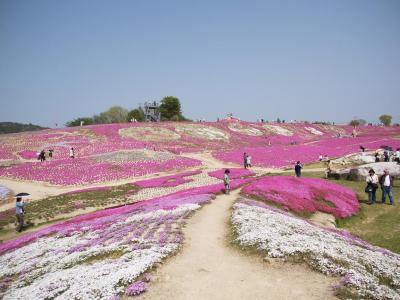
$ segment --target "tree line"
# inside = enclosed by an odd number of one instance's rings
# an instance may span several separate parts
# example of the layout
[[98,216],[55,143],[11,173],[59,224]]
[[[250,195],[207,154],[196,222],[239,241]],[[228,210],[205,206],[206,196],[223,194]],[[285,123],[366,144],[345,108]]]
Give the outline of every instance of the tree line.
[[[390,115],[384,114],[380,116],[379,117],[379,121],[385,126],[390,126],[392,122],[392,116]],[[354,119],[349,122],[349,125],[354,126],[359,126],[366,125],[367,123],[367,121],[363,119]]]
[[43,127],[29,123],[29,124],[18,123],[14,122],[0,122],[0,134],[15,133],[29,131],[35,131],[45,129],[47,128]]
[[[70,121],[65,124],[67,127],[80,126],[82,122],[84,125],[101,124],[119,123],[130,122],[134,120],[141,122],[145,121],[145,115],[142,107],[138,107],[131,110],[129,110],[120,106],[113,106],[107,110],[91,117],[81,117],[74,119]],[[172,96],[165,96],[160,102],[159,108],[161,116],[161,121],[182,121],[187,120],[183,115],[181,105],[179,98]]]

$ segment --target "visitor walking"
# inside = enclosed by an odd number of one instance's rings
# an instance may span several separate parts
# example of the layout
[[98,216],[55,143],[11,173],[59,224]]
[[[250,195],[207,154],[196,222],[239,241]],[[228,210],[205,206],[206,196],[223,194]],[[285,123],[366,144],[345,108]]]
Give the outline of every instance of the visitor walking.
[[373,169],[369,169],[369,174],[366,179],[367,185],[365,190],[368,194],[368,204],[374,204],[376,201],[376,191],[378,187],[379,180],[378,177]]
[[301,171],[303,166],[302,165],[299,160],[298,162],[297,160],[297,162],[294,169],[295,169],[295,173],[296,177],[301,177]]
[[53,154],[54,150],[53,149],[49,149],[49,158],[52,159],[53,158]]
[[17,197],[16,200],[16,213],[17,225],[16,230],[17,232],[21,232],[24,226],[24,216],[25,212],[24,207],[24,202],[22,202],[22,197]]
[[379,153],[377,151],[375,154],[375,162],[379,162],[380,161],[379,157]]
[[46,160],[45,155],[45,150],[41,150],[39,157],[40,155],[40,161],[42,162]]
[[386,195],[388,195],[390,201],[390,205],[394,205],[393,194],[392,190],[393,186],[393,180],[394,180],[393,176],[390,176],[389,171],[386,169],[380,179],[379,182],[381,186],[382,190],[382,203],[385,203],[386,199]]
[[251,162],[252,157],[248,155],[247,158],[247,167],[252,167]]
[[360,148],[361,152],[365,152],[366,148],[364,146],[360,145]]
[[230,192],[230,170],[228,169],[226,169],[224,173],[224,180],[223,178],[225,190],[225,194],[229,194]]
[[244,168],[247,169],[247,154],[245,151],[243,155],[243,160]]
[[70,153],[69,154],[70,158],[75,158],[75,151],[73,147],[70,148]]

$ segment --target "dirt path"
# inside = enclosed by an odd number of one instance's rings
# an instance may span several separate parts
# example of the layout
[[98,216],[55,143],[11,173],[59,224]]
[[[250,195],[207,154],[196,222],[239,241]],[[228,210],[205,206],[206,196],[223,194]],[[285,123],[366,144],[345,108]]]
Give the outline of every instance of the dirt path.
[[154,275],[155,279],[151,284],[149,291],[144,295],[144,299],[234,299],[336,299],[331,292],[330,286],[334,280],[312,271],[305,266],[288,263],[284,264],[275,262],[271,263],[264,262],[260,256],[242,253],[228,244],[230,209],[238,194],[238,190],[228,196],[224,195],[219,196],[211,204],[204,207],[189,220],[185,230],[185,241],[182,251],[177,255],[158,268]]

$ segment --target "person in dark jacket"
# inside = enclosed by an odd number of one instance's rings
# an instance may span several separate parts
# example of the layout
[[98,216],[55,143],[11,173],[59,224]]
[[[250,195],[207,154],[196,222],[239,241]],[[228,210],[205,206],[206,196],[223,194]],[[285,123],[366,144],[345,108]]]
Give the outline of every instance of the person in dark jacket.
[[301,177],[301,171],[303,166],[301,165],[300,161],[297,161],[297,162],[294,169],[295,169],[295,173],[296,177]]
[[390,205],[394,205],[393,193],[392,191],[393,187],[393,183],[394,179],[392,175],[391,177],[388,170],[385,170],[383,175],[380,178],[379,182],[381,186],[382,190],[382,203],[385,203],[386,199],[386,195],[388,195],[390,201]]

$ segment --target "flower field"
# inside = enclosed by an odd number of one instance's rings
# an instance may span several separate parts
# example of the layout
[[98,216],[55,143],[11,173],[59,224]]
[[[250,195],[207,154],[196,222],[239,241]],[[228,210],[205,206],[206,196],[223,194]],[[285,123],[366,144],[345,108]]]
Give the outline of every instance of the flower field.
[[212,194],[202,194],[189,193],[180,197],[159,198],[130,205],[89,214],[56,224],[35,232],[26,234],[17,239],[0,244],[0,262],[3,267],[0,273],[0,294],[5,300],[18,298],[31,299],[57,298],[64,299],[110,298],[124,292],[125,288],[148,269],[167,256],[177,251],[182,239],[181,229],[187,216],[211,199]]
[[351,190],[326,180],[315,178],[298,178],[291,176],[273,176],[262,178],[253,182],[242,189],[242,194],[248,197],[254,197],[263,201],[271,203],[280,207],[285,210],[290,210],[299,214],[310,214],[319,211],[331,214],[338,218],[345,218],[350,216],[356,214],[360,207],[355,193]]
[[[395,127],[385,128],[372,126],[360,127],[356,138],[348,137],[352,130],[350,126],[338,126],[295,123],[267,124],[225,120],[212,123],[166,122],[149,125],[144,123],[95,125],[78,128],[51,129],[30,133],[9,134],[0,136],[0,159],[2,163],[8,161],[11,165],[0,168],[0,177],[46,182],[57,185],[80,185],[99,182],[120,180],[158,172],[189,168],[200,165],[199,161],[179,156],[179,154],[187,152],[212,151],[215,158],[227,162],[242,164],[243,152],[249,153],[253,158],[253,165],[260,167],[284,167],[292,165],[297,160],[307,163],[318,160],[320,154],[336,157],[360,151],[358,146],[363,145],[372,151],[383,145],[389,145],[396,148],[400,146],[400,141],[392,138],[399,135],[400,129]],[[43,150],[54,149],[53,158],[42,163],[36,160],[36,152]],[[74,147],[76,156],[73,160],[69,158],[69,147]],[[343,138],[334,137],[339,133]]]
[[274,258],[291,258],[304,261],[313,268],[327,275],[339,276],[342,278],[340,284],[336,286],[337,292],[346,292],[344,299],[400,299],[400,255],[391,252],[384,249],[372,246],[357,238],[343,232],[324,229],[314,225],[302,219],[295,217],[256,201],[242,199],[235,205],[231,220],[237,237],[237,242],[244,247],[255,247],[265,255]]
[[[176,156],[168,153],[161,160],[162,154],[158,153],[157,159],[148,158],[139,160],[129,159],[126,152],[109,154],[105,157],[96,156],[92,158],[85,158],[48,160],[44,162],[30,162],[7,167],[0,169],[0,176],[24,180],[48,182],[56,185],[81,185],[91,183],[110,181],[115,181],[153,173],[179,169],[183,169],[196,166],[201,163],[193,159]],[[137,155],[137,150],[132,152]]]
[[[243,165],[243,151],[252,156],[252,165],[259,167],[253,170],[230,167],[231,189],[241,188],[242,199],[235,203],[231,219],[238,243],[244,247],[254,247],[270,257],[301,259],[320,272],[342,278],[338,291],[345,291],[348,298],[400,299],[400,255],[373,246],[345,232],[321,228],[310,223],[306,218],[315,213],[320,212],[333,215],[336,219],[344,219],[356,215],[361,208],[356,195],[352,190],[327,180],[284,176],[259,176],[267,171],[260,168],[281,168],[291,166],[297,160],[307,163],[316,162],[321,154],[332,158],[359,152],[360,144],[372,152],[384,145],[400,148],[400,128],[368,126],[357,128],[357,137],[350,137],[353,127],[295,123],[251,123],[234,120],[217,122],[170,122],[96,125],[79,128],[52,129],[29,133],[0,135],[0,179],[39,182],[59,191],[59,187],[67,186],[62,191],[27,204],[27,220],[39,225],[48,222],[58,222],[0,243],[0,299],[117,299],[121,297],[138,295],[150,288],[148,271],[179,250],[183,241],[183,227],[187,218],[202,206],[224,191],[222,161]],[[0,210],[0,232],[9,234],[15,219],[15,208]],[[41,163],[36,158],[36,152],[43,150],[54,149],[54,156]],[[0,201],[14,195],[8,187],[0,185]],[[74,146],[76,158],[69,158],[69,148]],[[200,152],[206,152],[208,156],[202,161],[188,157],[203,159]],[[209,152],[219,161],[209,160]]]

